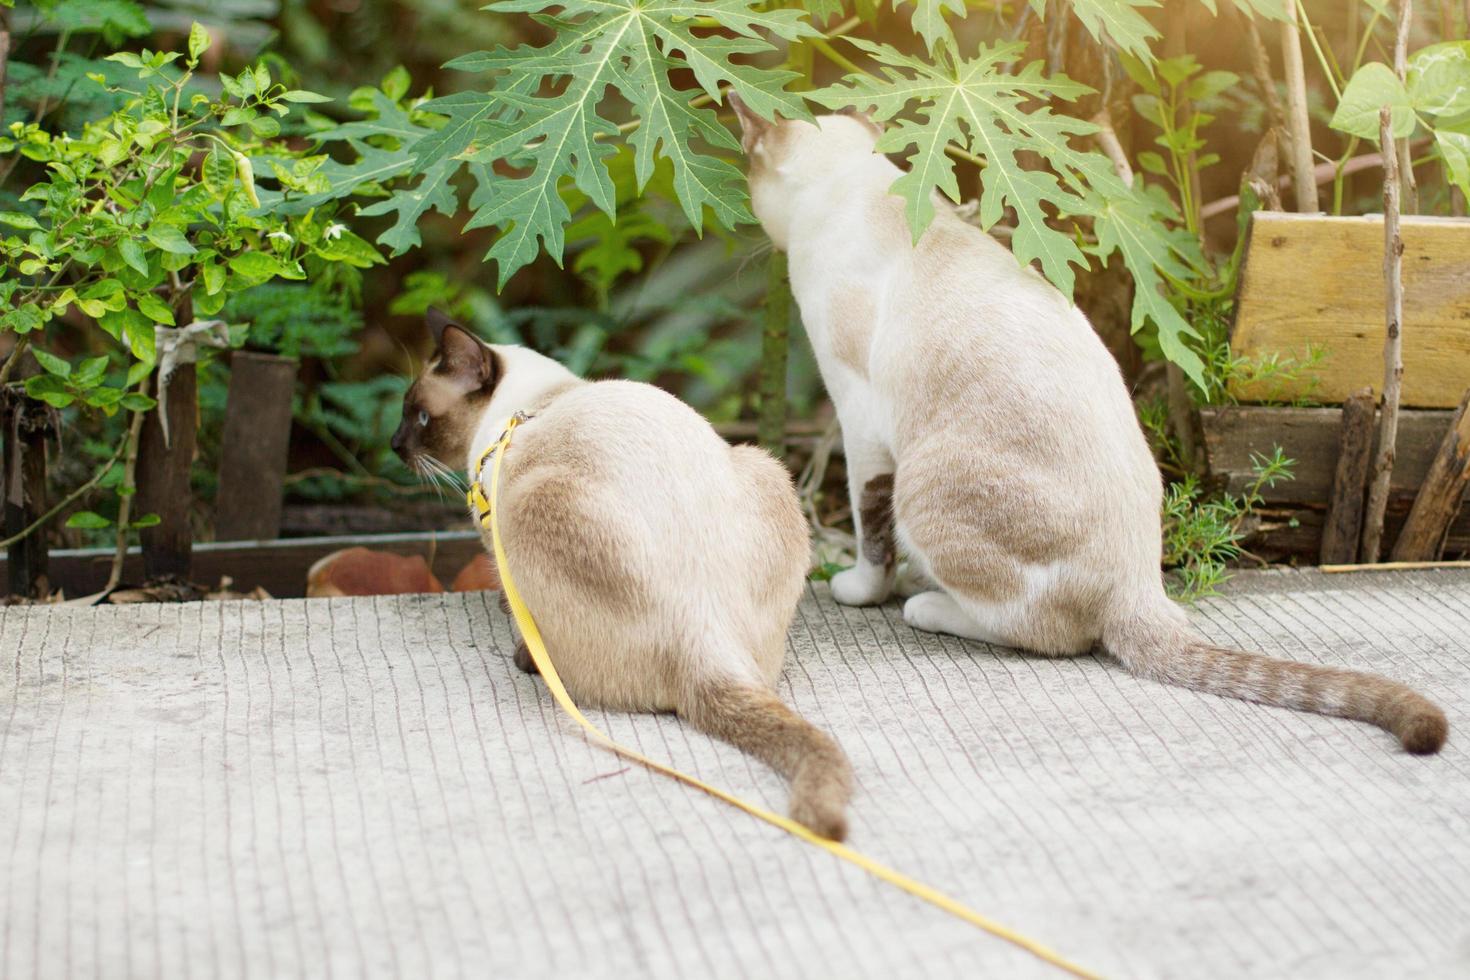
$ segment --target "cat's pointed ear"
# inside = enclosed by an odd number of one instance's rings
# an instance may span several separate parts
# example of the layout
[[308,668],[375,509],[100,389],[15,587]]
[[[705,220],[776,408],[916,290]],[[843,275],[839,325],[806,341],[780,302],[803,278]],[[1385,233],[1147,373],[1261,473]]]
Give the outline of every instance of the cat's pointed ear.
[[451,325],[458,326],[458,324],[443,311],[435,307],[431,307],[426,310],[425,320],[434,340],[436,347],[440,345],[445,327]]
[[881,136],[884,131],[883,123],[876,121],[869,113],[848,105],[838,110],[838,114],[850,117],[866,126],[877,136]]
[[439,333],[436,372],[453,381],[464,391],[493,388],[498,379],[498,359],[492,349],[460,325],[446,319]]
[[748,155],[759,141],[775,124],[761,117],[752,111],[732,88],[726,92],[729,104],[736,114],[742,128],[742,151]]

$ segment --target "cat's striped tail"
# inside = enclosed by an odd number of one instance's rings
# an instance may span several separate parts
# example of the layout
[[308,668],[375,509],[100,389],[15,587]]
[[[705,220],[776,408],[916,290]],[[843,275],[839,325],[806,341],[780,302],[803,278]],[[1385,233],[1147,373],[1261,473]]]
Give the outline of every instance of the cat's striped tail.
[[698,728],[764,761],[790,782],[790,817],[819,835],[839,842],[846,838],[847,826],[845,811],[852,792],[852,772],[846,756],[836,742],[785,705],[774,692],[761,687],[733,681],[703,684],[679,713]]
[[1105,630],[1102,645],[1133,674],[1203,692],[1265,704],[1372,723],[1396,736],[1410,754],[1436,753],[1446,740],[1449,725],[1440,707],[1403,684],[1370,673],[1276,659],[1259,654],[1208,644],[1171,618],[1131,618]]

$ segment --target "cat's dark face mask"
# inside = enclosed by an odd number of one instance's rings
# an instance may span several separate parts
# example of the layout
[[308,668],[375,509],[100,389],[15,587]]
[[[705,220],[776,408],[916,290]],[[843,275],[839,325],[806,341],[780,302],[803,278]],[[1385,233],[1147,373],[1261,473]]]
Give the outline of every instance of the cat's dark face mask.
[[463,467],[485,406],[504,371],[495,350],[435,309],[428,311],[427,324],[435,338],[436,349],[427,366],[405,394],[402,419],[390,442],[394,452],[421,476],[443,469],[457,471]]

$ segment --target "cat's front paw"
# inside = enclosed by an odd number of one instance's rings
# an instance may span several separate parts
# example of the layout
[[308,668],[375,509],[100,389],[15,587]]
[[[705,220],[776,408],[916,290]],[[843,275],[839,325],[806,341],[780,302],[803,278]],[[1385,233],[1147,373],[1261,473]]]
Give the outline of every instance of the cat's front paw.
[[879,604],[887,599],[891,591],[892,581],[887,571],[876,566],[861,563],[853,567],[835,574],[830,581],[831,593],[835,601],[843,605],[862,606]]

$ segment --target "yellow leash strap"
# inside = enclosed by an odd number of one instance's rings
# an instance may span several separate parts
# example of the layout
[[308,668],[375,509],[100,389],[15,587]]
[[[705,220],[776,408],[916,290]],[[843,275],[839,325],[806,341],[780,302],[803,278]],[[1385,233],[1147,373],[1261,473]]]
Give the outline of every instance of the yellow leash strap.
[[[789,818],[747,802],[719,788],[648,757],[609,738],[582,714],[567,692],[553,664],[534,619],[516,587],[508,565],[498,524],[498,493],[502,463],[514,430],[524,416],[517,415],[508,421],[498,442],[480,456],[467,497],[482,526],[490,529],[496,563],[504,593],[527,648],[550,692],[560,707],[586,731],[594,741],[618,755],[698,789],[866,871],[880,879],[1038,957],[1063,971],[1087,980],[1099,980],[1099,975],[1071,962],[1040,943],[987,918],[942,893],[840,843],[825,839]],[[485,460],[493,453],[495,457],[488,501],[480,487],[480,476]]]

